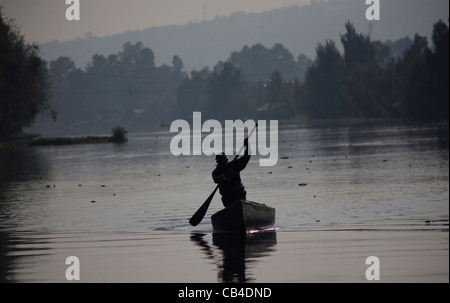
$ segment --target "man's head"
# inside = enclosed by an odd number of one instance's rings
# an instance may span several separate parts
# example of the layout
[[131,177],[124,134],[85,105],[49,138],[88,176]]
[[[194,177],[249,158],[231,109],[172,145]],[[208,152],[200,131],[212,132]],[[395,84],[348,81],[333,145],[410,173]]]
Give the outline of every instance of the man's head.
[[228,163],[228,159],[224,153],[216,155],[216,161],[219,166],[222,165],[226,164]]

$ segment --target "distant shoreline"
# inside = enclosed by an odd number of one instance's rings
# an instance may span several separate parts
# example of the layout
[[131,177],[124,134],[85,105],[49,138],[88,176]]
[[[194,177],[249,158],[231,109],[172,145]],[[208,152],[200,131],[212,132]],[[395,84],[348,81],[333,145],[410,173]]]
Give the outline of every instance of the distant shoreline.
[[92,144],[98,144],[113,143],[112,136],[84,136],[80,137],[59,137],[41,138],[35,139],[29,142],[28,146],[52,146],[69,145]]
[[3,142],[0,143],[0,149],[13,149],[25,147],[42,146],[55,146],[74,145],[97,144],[122,143],[126,142],[127,140],[123,142],[115,142],[113,136],[83,136],[79,137],[59,137],[37,138],[25,139],[13,141]]

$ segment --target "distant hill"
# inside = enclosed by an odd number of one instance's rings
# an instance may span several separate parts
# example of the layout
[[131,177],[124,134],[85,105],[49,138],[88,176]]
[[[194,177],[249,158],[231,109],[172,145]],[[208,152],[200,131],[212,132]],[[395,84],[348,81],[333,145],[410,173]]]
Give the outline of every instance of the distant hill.
[[155,53],[156,64],[170,64],[174,55],[178,55],[183,61],[185,70],[198,70],[206,66],[212,67],[220,60],[227,60],[233,51],[241,50],[244,45],[252,45],[259,43],[271,48],[275,43],[281,43],[296,57],[302,53],[314,60],[316,44],[332,38],[340,46],[339,35],[345,31],[344,25],[347,20],[351,21],[359,32],[370,33],[373,40],[395,40],[407,36],[413,37],[415,33],[429,37],[433,23],[439,19],[448,20],[449,0],[381,0],[381,20],[370,23],[365,18],[366,4],[361,0],[331,0],[327,2],[312,2],[311,5],[290,7],[257,14],[235,13],[227,17],[219,17],[211,20],[179,26],[167,26],[127,32],[107,37],[87,37],[65,42],[56,41],[39,45],[44,58],[49,61],[54,60],[60,56],[70,56],[79,68],[84,68],[95,53],[106,55],[117,53],[125,42],[135,43],[141,41]]

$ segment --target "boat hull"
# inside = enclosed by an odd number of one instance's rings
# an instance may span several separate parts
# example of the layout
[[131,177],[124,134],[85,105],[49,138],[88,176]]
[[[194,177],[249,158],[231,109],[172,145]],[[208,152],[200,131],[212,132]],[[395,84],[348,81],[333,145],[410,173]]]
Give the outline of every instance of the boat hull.
[[215,232],[245,232],[251,230],[260,230],[269,228],[273,226],[275,222],[275,209],[266,205],[250,201],[238,201],[215,214],[211,218],[213,228]]

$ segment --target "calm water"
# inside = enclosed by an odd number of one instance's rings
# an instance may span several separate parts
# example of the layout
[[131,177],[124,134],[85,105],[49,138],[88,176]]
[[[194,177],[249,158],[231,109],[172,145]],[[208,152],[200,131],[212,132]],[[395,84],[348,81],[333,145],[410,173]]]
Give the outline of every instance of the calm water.
[[169,145],[172,135],[165,128],[155,132],[129,133],[129,142],[124,145],[95,145],[52,147],[38,147],[0,153],[0,280],[19,282],[66,282],[66,257],[73,256],[80,258],[80,282],[225,282],[229,281],[268,282],[366,282],[367,256],[377,256],[380,261],[381,282],[449,282],[449,165],[448,132],[443,134],[435,126],[372,122],[325,122],[281,126],[279,132],[279,161],[275,167],[259,167],[258,157],[253,157],[242,176],[249,200],[265,203],[277,208],[276,231],[262,234],[253,234],[241,239],[213,234],[209,216],[222,208],[219,195],[214,198],[207,215],[200,225],[194,228],[187,221],[214,189],[211,173],[215,166],[213,157],[201,156],[174,157],[170,152]]

